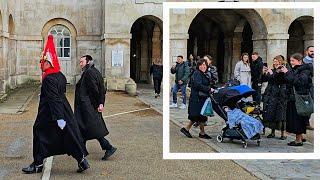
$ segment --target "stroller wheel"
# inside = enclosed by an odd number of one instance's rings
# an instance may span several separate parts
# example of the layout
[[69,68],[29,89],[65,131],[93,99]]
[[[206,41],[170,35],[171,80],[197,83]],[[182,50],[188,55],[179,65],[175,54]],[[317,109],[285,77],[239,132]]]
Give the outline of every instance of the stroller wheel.
[[247,142],[243,142],[243,148],[245,148],[246,150],[247,146]]
[[223,138],[221,134],[219,134],[219,136],[218,134],[216,138],[217,140],[217,141],[221,143],[222,141],[223,143]]

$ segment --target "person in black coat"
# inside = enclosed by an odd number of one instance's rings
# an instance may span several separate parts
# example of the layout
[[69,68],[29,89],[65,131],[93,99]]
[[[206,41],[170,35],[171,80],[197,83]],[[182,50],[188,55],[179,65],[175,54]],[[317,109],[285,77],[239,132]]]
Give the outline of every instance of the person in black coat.
[[82,172],[90,167],[87,161],[84,157],[88,155],[84,142],[82,138],[76,121],[75,121],[73,113],[69,103],[65,95],[67,82],[65,77],[61,72],[53,70],[54,67],[57,68],[57,66],[53,67],[51,63],[43,59],[41,62],[41,68],[43,72],[43,76],[38,113],[33,128],[33,154],[34,162],[30,165],[22,169],[23,172],[29,174],[42,172],[43,166],[43,160],[48,157],[55,155],[67,154],[70,155],[77,160],[79,169],[76,172]]
[[187,137],[192,138],[192,137],[189,131],[194,123],[198,122],[199,123],[200,131],[199,136],[200,138],[211,139],[211,137],[205,133],[204,128],[204,124],[207,120],[207,117],[200,114],[201,110],[201,109],[209,95],[210,92],[213,92],[213,88],[210,88],[210,82],[209,78],[206,73],[207,73],[208,65],[206,60],[205,59],[201,59],[197,61],[197,69],[193,74],[192,76],[193,80],[191,86],[191,92],[189,101],[188,112],[188,118],[190,121],[188,125],[184,128],[183,127],[180,131],[187,136]]
[[150,68],[150,75],[153,75],[153,79],[155,94],[155,98],[156,98],[160,97],[161,85],[162,80],[163,76],[163,64],[162,66],[161,61],[160,59],[156,59],[156,60],[152,65]]
[[102,158],[102,160],[107,160],[117,149],[111,145],[108,140],[104,138],[109,132],[103,119],[102,114],[104,107],[105,99],[105,95],[106,91],[104,86],[104,82],[101,74],[94,66],[92,57],[90,55],[86,55],[80,58],[80,65],[83,71],[80,79],[76,85],[75,96],[75,116],[79,124],[80,130],[85,141],[94,139],[98,140],[101,146],[102,150],[105,150],[105,154]]
[[282,67],[281,71],[285,73],[285,78],[287,82],[287,89],[288,87],[287,94],[288,98],[286,116],[287,114],[287,132],[296,134],[296,140],[288,143],[289,146],[303,146],[303,138],[302,134],[306,134],[306,129],[307,123],[310,117],[311,116],[301,116],[297,114],[295,103],[294,89],[298,94],[302,94],[306,95],[310,93],[310,89],[312,86],[312,79],[313,69],[307,64],[303,64],[303,56],[297,52],[290,57],[290,63],[292,66],[292,70],[288,71],[287,67]]
[[253,99],[256,103],[260,105],[261,99],[261,90],[262,84],[261,79],[263,72],[263,63],[262,59],[257,52],[253,52],[252,57],[252,61],[250,65],[251,70],[251,74],[252,88],[257,91],[256,92],[253,96]]
[[286,127],[286,111],[287,105],[286,100],[287,102],[286,89],[286,82],[284,78],[284,73],[280,70],[282,66],[286,66],[281,56],[276,56],[273,60],[273,70],[266,67],[264,69],[264,73],[265,73],[262,77],[263,81],[267,81],[268,85],[265,90],[263,97],[263,118],[265,126],[267,126],[273,130],[266,138],[275,138],[275,130],[277,129],[281,130],[281,135],[280,139],[285,141],[286,137],[285,133]]

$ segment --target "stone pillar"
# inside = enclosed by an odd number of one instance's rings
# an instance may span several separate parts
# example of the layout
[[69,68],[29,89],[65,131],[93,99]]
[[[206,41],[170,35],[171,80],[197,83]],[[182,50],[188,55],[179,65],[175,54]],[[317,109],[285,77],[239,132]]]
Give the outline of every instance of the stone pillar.
[[[141,52],[140,67],[137,67],[137,71],[140,71],[140,77],[138,79],[141,81],[148,81],[148,70],[149,50],[149,44],[147,32],[144,29],[142,34],[141,41]],[[139,59],[136,60],[139,61]]]
[[[172,33],[170,34],[170,38],[169,57],[170,57],[169,61],[170,67],[175,63],[176,63],[177,57],[178,55],[182,55],[186,61],[187,57],[187,41],[189,37],[189,34],[179,33]],[[171,84],[174,80],[174,76],[172,75],[170,79]],[[167,61],[166,58],[165,61]]]
[[5,68],[5,61],[3,49],[3,41],[2,32],[0,32],[0,94],[4,93],[5,88],[4,84],[4,80],[5,72],[4,74]]
[[303,36],[304,44],[304,49],[305,51],[307,47],[310,46],[314,46],[314,34],[307,34]]
[[289,34],[285,33],[281,34],[268,34],[267,37],[267,55],[266,62],[267,62],[269,67],[271,67],[272,66],[273,58],[278,55],[281,55],[286,56],[287,52],[287,41],[289,38]]
[[232,47],[233,40],[232,36],[230,36],[224,39],[225,54],[224,55],[224,68],[223,72],[222,81],[225,82],[229,79],[230,79],[230,75],[233,70],[231,69],[232,55],[233,49],[233,45]]
[[160,59],[162,63],[162,35],[158,25],[154,29],[152,40],[152,61],[154,62],[156,58],[160,58]]
[[[104,55],[105,65],[105,74],[107,82],[107,86],[108,90],[125,90],[125,84],[135,83],[130,77],[130,44],[131,34],[125,33],[107,33],[103,35],[105,39],[104,41],[105,57]],[[118,52],[123,52],[123,66],[118,66],[112,67],[112,53],[113,49],[114,51],[118,50]]]
[[217,38],[213,38],[215,39],[210,40],[210,44],[209,55],[211,55],[213,59],[213,65],[216,66],[217,66],[217,60],[218,62],[217,55],[217,48],[218,42]]
[[[260,57],[262,58],[263,62],[267,62],[267,40],[265,39],[253,39],[253,52],[258,52]],[[287,53],[283,54],[283,56],[287,55],[285,54]]]
[[240,60],[241,54],[241,48],[242,36],[242,32],[235,32],[233,38],[232,57],[230,66],[231,72],[229,72],[231,78],[232,77],[234,76],[234,70],[236,63]]

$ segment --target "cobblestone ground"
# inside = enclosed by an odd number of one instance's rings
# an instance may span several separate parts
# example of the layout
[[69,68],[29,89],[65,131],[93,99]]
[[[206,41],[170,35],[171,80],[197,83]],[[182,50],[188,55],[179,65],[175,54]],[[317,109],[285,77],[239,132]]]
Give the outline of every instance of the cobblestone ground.
[[[320,164],[319,160],[236,160],[236,162],[252,173],[263,179],[280,179],[284,178],[293,179],[299,178],[306,179],[320,179],[320,174],[318,170],[320,168]],[[301,153],[302,152],[313,152],[313,131],[308,131],[306,137],[309,142],[305,143],[303,147],[290,147],[285,144],[294,138],[292,134],[285,142],[277,139],[267,139],[264,135],[262,138],[262,142],[260,147],[256,146],[256,142],[249,141],[247,150],[242,147],[239,141],[232,142],[218,143],[215,138],[216,136],[221,130],[225,123],[220,117],[216,116],[209,119],[206,129],[207,133],[213,137],[213,140],[200,140],[206,144],[202,146],[209,146],[218,151],[219,152],[284,152],[288,153],[295,152]],[[176,137],[170,137],[170,144],[175,144],[175,142],[183,140],[187,144],[186,148],[176,148],[172,146],[170,148],[170,152],[193,152],[188,148],[192,148],[189,143],[200,139],[197,136],[199,132],[198,127],[197,129],[193,128],[191,132],[195,138],[191,139],[187,138],[178,131],[174,133]],[[140,86],[139,93],[139,98],[146,103],[159,110],[157,111],[162,111],[162,100],[160,101],[154,98],[152,88],[149,86]],[[187,110],[174,109],[170,109],[170,121],[179,126],[181,127],[188,123],[187,114]],[[170,129],[172,135],[172,124],[171,122]],[[268,129],[266,135],[271,131]],[[181,103],[181,98],[177,100]]]
[[[51,174],[51,179],[258,179],[247,171],[232,161],[226,160],[162,160],[162,115],[152,109],[104,118],[110,131],[108,138],[112,144],[119,149],[108,161],[101,161],[100,159],[103,154],[97,141],[89,141],[87,145],[90,154],[88,157],[91,167],[88,171],[83,174],[79,174],[75,173],[76,168],[76,163],[71,157],[65,156],[55,156],[53,162]],[[32,127],[37,111],[38,96],[34,96],[27,107],[24,113],[17,115],[0,114],[0,179],[39,179],[41,174],[26,175],[21,173],[21,168],[32,161]],[[149,107],[135,97],[130,97],[123,93],[110,92],[107,97],[106,108],[103,116],[108,116],[116,114]],[[189,149],[190,152],[212,152],[213,148],[200,141],[189,142],[186,138],[171,145],[176,149]],[[172,124],[171,127],[172,137],[178,140],[181,136],[177,133],[180,128]],[[71,104],[73,104],[73,89],[68,88],[68,98]]]

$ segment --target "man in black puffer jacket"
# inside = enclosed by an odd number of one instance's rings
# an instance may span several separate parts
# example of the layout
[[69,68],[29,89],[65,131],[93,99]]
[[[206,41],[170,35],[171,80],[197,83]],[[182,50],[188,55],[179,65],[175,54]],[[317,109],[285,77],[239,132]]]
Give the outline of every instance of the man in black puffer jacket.
[[252,87],[255,91],[256,89],[256,93],[257,94],[253,95],[253,100],[259,104],[260,104],[261,100],[261,90],[262,84],[261,79],[263,71],[263,63],[262,59],[257,52],[253,52],[252,57],[252,62],[250,65],[251,71],[251,75]]

